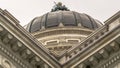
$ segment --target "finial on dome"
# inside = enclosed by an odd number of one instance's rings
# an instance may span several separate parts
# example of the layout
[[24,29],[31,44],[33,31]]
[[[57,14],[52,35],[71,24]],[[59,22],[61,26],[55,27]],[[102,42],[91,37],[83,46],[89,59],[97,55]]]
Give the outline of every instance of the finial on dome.
[[51,12],[60,11],[58,10],[65,11],[69,11],[69,10],[64,4],[63,6],[61,2],[58,2],[56,5],[56,2],[54,2],[55,4],[52,9]]

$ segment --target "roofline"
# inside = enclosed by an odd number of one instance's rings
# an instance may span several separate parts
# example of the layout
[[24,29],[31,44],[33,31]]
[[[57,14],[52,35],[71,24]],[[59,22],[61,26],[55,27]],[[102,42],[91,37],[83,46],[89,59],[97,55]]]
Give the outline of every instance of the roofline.
[[120,17],[120,11],[119,11],[116,13],[104,22],[105,24],[109,24],[114,21],[118,18]]

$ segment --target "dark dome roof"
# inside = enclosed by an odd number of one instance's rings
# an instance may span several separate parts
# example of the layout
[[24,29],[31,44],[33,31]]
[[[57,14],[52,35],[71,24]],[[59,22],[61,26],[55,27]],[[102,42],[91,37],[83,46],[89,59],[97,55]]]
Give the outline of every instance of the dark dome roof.
[[44,27],[45,29],[48,28],[54,27],[58,27],[61,22],[64,26],[64,27],[67,26],[76,26],[77,27],[79,23],[82,27],[86,28],[95,30],[93,29],[95,29],[102,25],[99,21],[94,19],[86,14],[82,13],[80,13],[72,11],[56,11],[54,12],[50,12],[46,14],[45,14],[42,16],[34,18],[27,26],[26,29],[30,32],[34,32],[38,31]]

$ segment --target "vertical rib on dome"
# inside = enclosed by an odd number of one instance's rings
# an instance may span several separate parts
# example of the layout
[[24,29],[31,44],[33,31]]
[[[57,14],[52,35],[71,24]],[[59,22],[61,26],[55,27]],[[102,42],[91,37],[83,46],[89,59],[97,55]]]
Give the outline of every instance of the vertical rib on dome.
[[79,27],[79,26],[90,29],[94,30],[102,25],[100,22],[94,19],[86,14],[76,12],[72,11],[58,11],[54,12],[50,12],[46,14],[45,14],[42,16],[34,18],[29,24],[28,24],[26,29],[30,32],[34,32],[38,31],[42,29],[43,26],[45,28],[43,29],[55,27],[59,27],[59,24],[62,23],[64,27],[69,26],[74,26]]

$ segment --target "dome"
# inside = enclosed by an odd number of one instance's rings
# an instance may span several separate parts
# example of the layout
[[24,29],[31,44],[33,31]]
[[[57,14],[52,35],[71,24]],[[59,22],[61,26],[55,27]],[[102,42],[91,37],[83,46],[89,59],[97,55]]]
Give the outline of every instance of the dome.
[[59,11],[49,12],[39,17],[34,18],[26,27],[27,31],[31,32],[35,32],[40,30],[44,28],[45,29],[51,28],[54,27],[58,27],[61,23],[63,26],[64,27],[70,26],[81,27],[79,26],[86,28],[94,30],[95,29],[101,26],[102,25],[99,21],[94,19],[88,15],[83,13],[79,13],[74,11],[68,11],[70,10],[67,11],[61,10]]
[[39,41],[48,49],[50,53],[56,57],[59,57],[60,56],[69,49],[72,48],[72,47],[77,45],[83,40],[91,33],[97,28],[101,26],[102,24],[98,20],[94,19],[90,16],[86,14],[82,13],[74,12],[76,11],[71,11],[64,5],[61,4],[63,3],[59,3],[54,6],[54,8],[50,11],[52,12],[49,12],[41,16],[37,17],[36,17],[29,23],[24,27],[30,32],[31,32],[32,35]]

